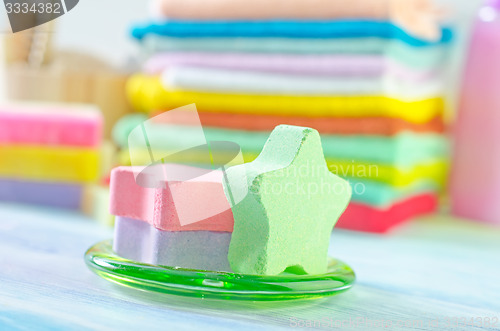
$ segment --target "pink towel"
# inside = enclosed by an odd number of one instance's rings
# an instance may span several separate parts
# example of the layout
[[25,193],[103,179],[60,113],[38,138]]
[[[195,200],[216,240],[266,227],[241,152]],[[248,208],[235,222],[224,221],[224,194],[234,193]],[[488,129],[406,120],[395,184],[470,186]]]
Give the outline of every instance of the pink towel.
[[387,75],[399,79],[418,82],[436,78],[438,74],[435,70],[421,70],[413,69],[382,56],[366,55],[353,56],[337,55],[309,55],[273,54],[225,53],[187,53],[163,53],[152,57],[145,65],[144,70],[151,74],[159,74],[170,67],[181,66],[238,70],[292,74],[331,76],[376,76]]

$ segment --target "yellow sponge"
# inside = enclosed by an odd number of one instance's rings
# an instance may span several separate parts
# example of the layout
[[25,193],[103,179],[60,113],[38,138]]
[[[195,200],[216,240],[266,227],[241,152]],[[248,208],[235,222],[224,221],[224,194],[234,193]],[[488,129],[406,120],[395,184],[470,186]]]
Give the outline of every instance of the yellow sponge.
[[97,179],[99,170],[99,159],[97,151],[86,149],[43,147],[21,145],[23,146],[0,146],[0,177],[6,177],[24,179],[28,180],[77,183],[93,181]]

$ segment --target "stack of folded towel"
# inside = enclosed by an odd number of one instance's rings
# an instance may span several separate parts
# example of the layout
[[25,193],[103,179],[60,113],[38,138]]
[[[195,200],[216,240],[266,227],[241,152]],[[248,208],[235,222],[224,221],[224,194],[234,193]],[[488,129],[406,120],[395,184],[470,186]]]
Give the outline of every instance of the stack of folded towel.
[[99,158],[102,130],[102,115],[95,107],[57,104],[12,104],[0,106],[0,200],[6,201],[41,205],[79,210],[82,206],[84,198],[84,190],[87,185],[96,181],[99,174]]
[[[436,208],[438,193],[444,182],[448,147],[442,118],[444,106],[444,89],[441,69],[451,37],[451,30],[440,27],[434,19],[435,9],[429,1],[351,0],[348,6],[340,1],[279,0],[275,2],[234,0],[158,0],[156,8],[165,21],[137,27],[132,32],[149,56],[142,73],[132,77],[128,84],[128,94],[135,108],[151,115],[195,102],[208,141],[230,140],[239,144],[246,161],[251,161],[259,154],[271,130],[280,123],[316,128],[322,135],[324,153],[331,171],[349,180],[353,188],[353,201],[339,222],[340,227],[381,232],[413,216],[432,211]],[[190,139],[195,129],[181,123],[175,127],[159,120],[156,126],[148,126],[148,139],[166,143]],[[118,132],[116,140],[123,147],[127,146],[127,132]],[[126,150],[123,163],[128,163]],[[121,125],[122,131],[131,126]]]

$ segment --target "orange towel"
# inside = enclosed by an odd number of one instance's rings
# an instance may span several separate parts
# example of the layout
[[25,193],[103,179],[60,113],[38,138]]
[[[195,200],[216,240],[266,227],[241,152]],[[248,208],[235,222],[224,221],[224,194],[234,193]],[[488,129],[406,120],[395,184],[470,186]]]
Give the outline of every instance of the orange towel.
[[[278,125],[285,124],[309,127],[314,128],[323,134],[341,134],[345,135],[354,134],[379,135],[391,136],[403,131],[443,133],[445,130],[445,126],[441,117],[437,117],[425,123],[419,124],[413,123],[397,118],[374,117],[356,118],[333,118],[329,117],[325,118],[296,117],[288,116],[274,116],[243,114],[217,113],[199,113],[200,119],[203,126],[210,127],[216,127],[254,131],[271,131]],[[191,124],[190,119],[175,118],[176,124]],[[152,118],[156,122],[161,123],[162,117]]]

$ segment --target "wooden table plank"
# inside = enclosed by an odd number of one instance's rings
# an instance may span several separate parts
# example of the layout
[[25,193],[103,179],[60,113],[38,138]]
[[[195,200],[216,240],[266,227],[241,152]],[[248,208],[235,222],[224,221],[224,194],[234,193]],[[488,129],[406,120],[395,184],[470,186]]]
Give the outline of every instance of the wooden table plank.
[[[406,325],[421,330],[436,330],[435,323],[444,330],[451,318],[500,318],[500,230],[443,216],[428,217],[401,227],[384,236],[335,230],[332,236],[331,254],[349,263],[357,273],[358,281],[353,289],[341,295],[323,300],[289,303],[267,303],[231,302],[186,298],[142,292],[113,285],[95,275],[86,268],[83,259],[84,251],[95,242],[112,237],[112,230],[95,224],[81,215],[48,209],[0,204],[0,328],[81,330],[86,329],[113,330],[118,329],[185,330],[202,328],[208,330],[234,329],[251,330],[264,326],[269,329],[300,326],[314,323],[317,328],[330,329],[343,322],[346,329],[384,329],[388,324],[395,328]],[[458,324],[458,330],[500,329],[500,322],[494,327],[480,328],[477,319],[475,327]]]

